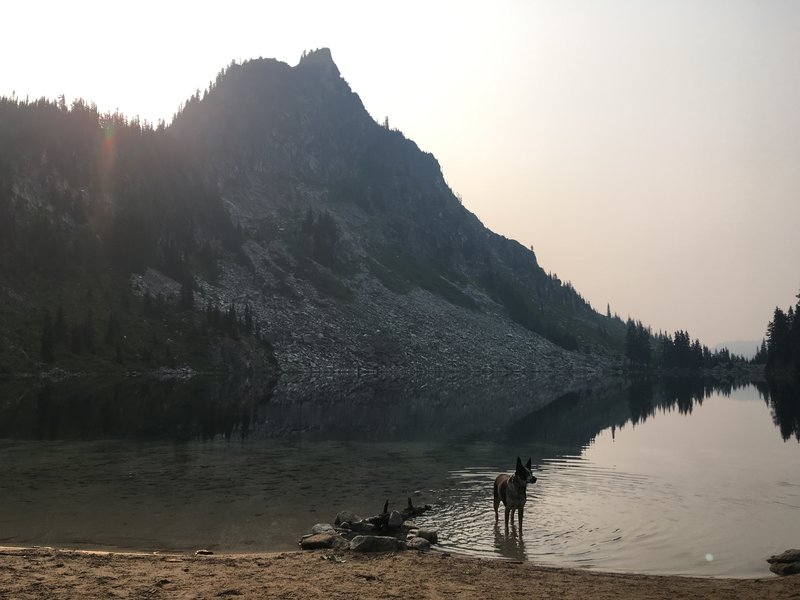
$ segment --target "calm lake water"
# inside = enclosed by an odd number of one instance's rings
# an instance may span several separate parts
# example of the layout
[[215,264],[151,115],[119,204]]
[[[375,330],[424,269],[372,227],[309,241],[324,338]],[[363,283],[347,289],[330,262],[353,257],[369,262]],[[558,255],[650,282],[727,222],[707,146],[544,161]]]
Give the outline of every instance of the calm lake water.
[[[415,382],[284,378],[276,382],[75,382],[41,387],[18,381],[0,383],[0,545],[38,545],[149,550],[265,551],[291,549],[315,522],[331,522],[338,510],[349,509],[366,516],[378,513],[387,497],[395,508],[405,505],[407,495],[435,508],[419,520],[440,529],[441,546],[453,552],[533,561],[541,564],[664,574],[768,576],[766,556],[800,545],[800,392],[791,385],[720,387],[707,382],[673,380],[625,385],[619,382],[556,397],[547,387],[517,379],[471,381],[460,378]],[[495,524],[492,506],[492,481],[497,473],[512,471],[516,455],[532,459],[538,481],[530,490],[523,535]]]

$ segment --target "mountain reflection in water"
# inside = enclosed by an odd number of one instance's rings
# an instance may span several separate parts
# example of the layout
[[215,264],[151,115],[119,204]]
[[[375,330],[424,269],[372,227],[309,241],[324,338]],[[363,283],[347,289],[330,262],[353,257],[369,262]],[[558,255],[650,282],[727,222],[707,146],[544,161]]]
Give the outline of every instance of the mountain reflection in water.
[[[28,381],[0,381],[0,543],[15,545],[39,544],[148,550],[210,548],[222,551],[290,550],[314,522],[329,521],[342,508],[373,515],[388,497],[393,507],[404,505],[406,496],[435,506],[420,522],[441,529],[441,546],[452,551],[560,565],[660,573],[743,576],[768,574],[764,557],[795,543],[800,533],[800,480],[796,467],[800,440],[798,387],[783,381],[747,386],[703,380],[664,379],[631,383],[615,380],[567,392],[542,379],[479,374],[425,379],[364,378],[331,376],[172,381],[94,381],[87,378],[47,384]],[[531,456],[538,481],[530,490],[523,537],[495,526],[491,497],[492,478],[512,469],[516,455]]]
[[[309,378],[284,376],[279,379],[215,379],[195,378],[187,381],[140,379],[117,381],[79,379],[56,383],[33,383],[27,380],[0,380],[0,439],[86,439],[123,438],[193,440],[303,437],[310,439],[411,440],[448,438],[520,441],[555,442],[579,448],[589,443],[600,430],[645,422],[659,411],[688,414],[714,392],[726,396],[748,384],[708,379],[672,378],[627,382],[616,380],[560,395],[553,389],[519,376],[441,377],[431,380],[328,376]],[[794,436],[800,442],[800,384],[789,381],[755,383],[784,441]]]

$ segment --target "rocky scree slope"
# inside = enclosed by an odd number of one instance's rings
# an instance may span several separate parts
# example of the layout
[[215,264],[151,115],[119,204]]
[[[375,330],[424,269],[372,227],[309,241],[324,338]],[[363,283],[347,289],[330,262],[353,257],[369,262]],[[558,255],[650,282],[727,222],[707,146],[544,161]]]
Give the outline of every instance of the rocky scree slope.
[[238,260],[224,262],[217,282],[199,282],[203,295],[222,305],[250,305],[265,329],[283,369],[387,370],[538,370],[565,375],[596,371],[615,359],[621,349],[622,323],[597,314],[572,288],[541,270],[532,251],[485,228],[459,201],[444,180],[438,162],[401,134],[376,123],[344,80],[326,48],[306,55],[295,68],[270,59],[230,66],[204,96],[191,99],[170,126],[175,137],[193,151],[206,176],[217,186],[233,221],[241,228],[242,242]]

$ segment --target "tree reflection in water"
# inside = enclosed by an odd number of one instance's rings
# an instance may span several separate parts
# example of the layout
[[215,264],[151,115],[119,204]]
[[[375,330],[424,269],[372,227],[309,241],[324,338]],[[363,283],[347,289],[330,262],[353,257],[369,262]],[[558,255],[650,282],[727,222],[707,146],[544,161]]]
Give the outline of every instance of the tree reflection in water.
[[734,391],[752,385],[756,386],[761,396],[771,408],[774,422],[784,440],[794,437],[800,441],[800,384],[789,380],[764,382],[734,381],[705,378],[666,377],[655,379],[645,379],[631,382],[625,388],[619,384],[568,393],[514,423],[509,430],[509,441],[518,442],[527,440],[556,445],[576,453],[589,444],[604,429],[611,428],[613,432],[629,423],[635,425],[643,423],[657,414],[676,410],[683,414],[689,414],[707,398],[714,394],[729,397]]
[[[441,439],[444,434],[453,439],[532,441],[569,447],[578,452],[604,429],[642,423],[660,412],[678,411],[687,415],[713,393],[726,396],[751,383],[675,377],[628,382],[615,379],[587,389],[564,394],[523,378],[482,378],[478,381],[465,377],[418,380],[351,378],[283,378],[279,380],[250,378],[170,380],[132,379],[109,381],[84,378],[60,383],[0,382],[0,439],[80,439],[125,438],[191,440],[264,438],[273,439],[301,436],[310,439],[386,440]],[[800,438],[800,384],[789,379],[755,383],[759,393],[772,410],[773,419],[783,439]]]
[[771,409],[773,421],[779,429],[783,439],[787,442],[792,436],[800,443],[800,382],[792,379],[768,379],[767,381],[756,383],[759,394]]

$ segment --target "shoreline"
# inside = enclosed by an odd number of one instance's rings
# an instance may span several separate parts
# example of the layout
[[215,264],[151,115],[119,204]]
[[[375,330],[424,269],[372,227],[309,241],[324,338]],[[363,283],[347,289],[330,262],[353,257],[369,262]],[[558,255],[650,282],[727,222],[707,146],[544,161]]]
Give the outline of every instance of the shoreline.
[[800,575],[751,579],[617,573],[542,566],[533,563],[468,557],[445,552],[381,554],[363,554],[348,552],[314,551],[197,555],[177,552],[155,553],[65,549],[45,547],[0,547],[0,598],[30,599],[95,597],[206,598],[224,597],[261,598],[437,598],[448,597],[503,600],[518,596],[573,598],[673,598],[686,597],[755,599],[800,597]]

